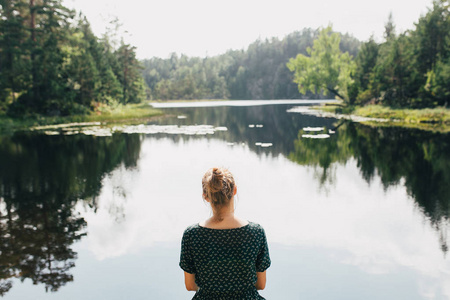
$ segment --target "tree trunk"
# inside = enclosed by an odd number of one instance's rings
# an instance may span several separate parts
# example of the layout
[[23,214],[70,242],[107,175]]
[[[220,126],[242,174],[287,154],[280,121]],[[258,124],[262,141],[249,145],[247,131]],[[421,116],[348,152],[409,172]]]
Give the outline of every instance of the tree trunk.
[[327,87],[328,91],[332,93],[340,98],[345,101],[345,99],[342,95],[341,96],[337,90]]
[[14,65],[14,58],[13,54],[14,48],[11,44],[10,38],[12,33],[11,30],[10,22],[12,22],[12,9],[10,0],[5,0],[3,9],[5,13],[6,19],[6,29],[4,34],[5,38],[5,50],[7,59],[6,62],[6,68],[8,69],[7,74],[7,82],[9,83],[11,90],[11,95],[14,103],[15,101],[15,83],[14,76],[15,78]]
[[39,97],[39,92],[37,80],[38,76],[37,75],[37,70],[35,53],[36,47],[36,26],[35,21],[36,23],[35,16],[36,18],[35,5],[35,0],[30,0],[29,4],[30,14],[30,19],[31,41],[31,53],[32,73],[31,71],[32,79],[32,97],[34,104]]
[[128,101],[128,63],[128,49],[126,46],[125,50],[124,67],[124,83],[123,90],[124,102],[127,103]]

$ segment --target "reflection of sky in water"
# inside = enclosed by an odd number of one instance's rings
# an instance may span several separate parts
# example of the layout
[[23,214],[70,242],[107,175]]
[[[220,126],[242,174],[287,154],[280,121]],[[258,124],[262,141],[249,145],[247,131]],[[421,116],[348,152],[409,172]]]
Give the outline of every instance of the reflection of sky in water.
[[[369,185],[361,176],[355,161],[351,159],[344,165],[332,165],[332,179],[320,186],[315,168],[301,166],[270,150],[278,145],[273,139],[257,141],[261,149],[257,152],[241,140],[223,140],[209,137],[227,133],[225,125],[231,128],[230,124],[196,126],[166,125],[131,126],[127,129],[150,134],[164,132],[169,135],[147,135],[143,141],[137,168],[130,170],[120,167],[104,178],[97,213],[79,203],[77,208],[88,223],[88,235],[75,245],[78,257],[73,273],[75,280],[54,294],[45,294],[41,286],[32,286],[28,281],[19,288],[13,288],[4,299],[44,299],[189,299],[194,295],[184,290],[182,270],[178,266],[180,240],[183,230],[189,225],[209,217],[210,211],[201,198],[201,179],[205,171],[212,166],[228,166],[235,176],[238,188],[237,215],[262,224],[266,229],[273,263],[268,272],[268,285],[261,294],[271,299],[450,299],[450,259],[444,257],[439,245],[439,237],[401,184],[385,190],[377,176]],[[255,121],[244,127],[249,130],[267,130]],[[318,135],[322,127],[303,127],[307,128],[311,135]],[[197,130],[205,135],[192,138],[188,135]],[[106,135],[111,133],[111,128],[104,128]],[[271,144],[266,149],[262,144]],[[174,134],[182,134],[175,139]]]
[[[172,275],[181,270],[177,270],[179,241],[185,227],[209,216],[209,211],[201,198],[201,178],[206,169],[214,165],[229,167],[236,177],[238,188],[237,214],[260,223],[265,227],[271,247],[273,266],[269,269],[267,290],[262,293],[271,299],[282,299],[277,296],[282,289],[286,299],[296,299],[301,296],[314,300],[313,295],[321,295],[316,299],[338,299],[337,292],[345,299],[379,299],[374,295],[396,295],[401,298],[416,299],[446,299],[450,297],[450,260],[444,258],[439,245],[437,234],[425,220],[401,186],[384,191],[380,182],[373,181],[370,186],[359,175],[355,162],[351,161],[345,166],[336,166],[336,179],[328,193],[320,192],[312,169],[301,167],[281,156],[258,156],[243,145],[229,146],[223,142],[212,140],[182,140],[176,143],[169,139],[146,138],[143,143],[138,169],[131,172],[119,168],[105,179],[98,213],[83,212],[89,226],[89,233],[80,246],[82,251],[94,264],[105,265],[114,264],[119,260],[131,260],[135,256],[151,268],[146,257],[155,251],[168,252],[157,261]],[[161,291],[172,288],[188,300],[190,293],[183,293],[182,279],[178,274],[171,278],[162,274],[142,290],[160,286]],[[371,293],[356,292],[354,282],[366,284]],[[334,283],[330,286],[323,285],[332,279]],[[135,272],[146,275],[138,268]],[[299,289],[310,296],[299,293]]]

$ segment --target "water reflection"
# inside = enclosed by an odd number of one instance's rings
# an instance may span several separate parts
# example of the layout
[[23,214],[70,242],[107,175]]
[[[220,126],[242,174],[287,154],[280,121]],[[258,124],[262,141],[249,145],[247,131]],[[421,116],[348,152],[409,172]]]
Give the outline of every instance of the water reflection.
[[[380,178],[375,176],[370,185],[360,176],[356,160],[350,158],[345,165],[336,164],[336,184],[329,195],[318,192],[319,184],[311,175],[310,167],[302,167],[282,156],[259,155],[244,145],[231,148],[224,142],[216,139],[202,139],[191,137],[176,143],[168,136],[164,138],[149,136],[143,142],[139,174],[132,174],[131,195],[123,206],[127,216],[126,222],[118,224],[108,216],[107,209],[85,215],[89,225],[89,235],[85,240],[87,250],[105,265],[134,258],[141,261],[145,268],[136,268],[132,276],[133,282],[146,274],[143,270],[154,268],[155,264],[141,258],[145,255],[163,251],[165,243],[173,243],[172,256],[161,262],[175,277],[164,272],[159,275],[160,279],[139,290],[144,295],[150,289],[163,292],[168,288],[178,295],[169,299],[188,299],[189,295],[183,291],[181,274],[177,267],[180,234],[186,226],[209,215],[209,211],[201,199],[201,187],[199,179],[206,168],[213,164],[228,166],[233,170],[238,184],[238,214],[264,224],[273,250],[274,267],[270,272],[270,284],[264,294],[267,299],[297,299],[301,297],[308,299],[316,298],[314,291],[322,291],[320,299],[336,299],[336,293],[342,293],[342,298],[352,298],[377,299],[389,296],[387,292],[372,296],[363,291],[356,292],[352,287],[354,282],[365,282],[366,289],[383,290],[391,288],[399,284],[396,299],[423,299],[417,289],[418,284],[431,291],[443,292],[450,282],[449,274],[450,262],[442,257],[434,229],[427,222],[423,222],[423,214],[414,207],[412,198],[408,197],[406,190],[401,184],[384,191]],[[107,197],[111,185],[106,182],[101,207],[108,207],[111,197]],[[334,283],[323,292],[323,282]],[[114,170],[113,177],[120,174],[121,170]],[[177,274],[179,285],[173,284]],[[310,292],[303,295],[299,290]],[[309,278],[310,274],[315,274],[314,279]],[[306,273],[305,267],[312,272]],[[311,284],[315,289],[308,289]]]
[[[209,211],[202,201],[200,179],[206,169],[213,165],[227,166],[232,170],[238,182],[238,211],[240,215],[264,225],[270,241],[274,263],[270,275],[270,284],[263,294],[269,299],[314,299],[335,299],[339,293],[345,298],[371,299],[386,298],[418,299],[435,298],[449,299],[450,261],[441,254],[447,252],[449,208],[449,136],[391,128],[372,128],[352,123],[287,112],[289,104],[248,107],[170,108],[164,111],[171,116],[136,126],[117,126],[123,133],[114,133],[114,129],[97,124],[83,129],[42,129],[56,135],[18,134],[12,137],[0,137],[0,191],[1,285],[4,294],[10,289],[15,277],[43,285],[49,290],[57,290],[69,281],[76,281],[57,292],[56,297],[66,299],[96,299],[97,293],[108,299],[134,298],[177,299],[190,298],[183,288],[178,262],[180,234],[186,226],[209,215]],[[25,284],[8,292],[10,299],[23,299],[22,295],[34,295]],[[356,291],[353,282],[363,282],[366,288]],[[387,291],[402,285],[395,295]],[[52,298],[42,289],[42,299]],[[77,131],[84,134],[65,135]],[[386,292],[373,293],[374,289]]]
[[43,284],[46,290],[55,291],[74,279],[70,272],[75,265],[77,253],[72,250],[73,243],[81,239],[86,233],[86,222],[74,208],[81,199],[85,205],[94,211],[97,209],[97,197],[101,189],[103,176],[122,164],[128,168],[136,166],[140,151],[140,137],[136,135],[113,136],[108,138],[97,138],[81,136],[47,136],[32,134],[17,134],[12,137],[0,137],[0,254],[0,295],[6,294],[12,287],[12,278],[29,279],[35,284]]
[[[181,120],[167,119],[159,120],[159,124],[169,122],[178,122],[178,124],[209,124],[216,127],[224,126],[229,130],[225,133],[217,133],[212,137],[227,141],[231,145],[245,143],[253,151],[259,154],[268,153],[275,155],[281,154],[302,165],[316,166],[314,175],[320,183],[323,190],[328,191],[336,181],[336,163],[344,164],[351,158],[355,158],[361,175],[369,184],[378,175],[385,189],[404,183],[409,193],[426,216],[441,233],[442,249],[445,253],[448,249],[445,232],[441,229],[443,221],[448,221],[450,213],[450,143],[449,135],[401,128],[375,128],[344,120],[326,119],[312,116],[287,113],[288,105],[273,105],[248,108],[232,107],[219,107],[188,109],[179,108],[165,110],[170,114],[186,116]],[[270,145],[269,150],[260,148],[265,144]],[[179,141],[179,136],[172,136],[172,140]]]
[[[165,109],[164,112],[174,117],[154,121],[158,124],[177,124],[181,125],[206,124],[216,127],[226,127],[228,132],[219,132],[210,137],[226,141],[231,145],[247,144],[252,151],[260,154],[272,153],[272,155],[287,154],[294,150],[294,146],[293,142],[297,137],[299,129],[307,126],[333,128],[334,119],[326,119],[313,116],[303,116],[299,118],[299,114],[290,114],[285,112],[291,105],[271,105],[269,106],[239,107],[202,107],[194,109],[190,108],[179,108]],[[171,136],[172,140],[179,141],[180,136]],[[176,119],[180,115],[186,116],[182,119]],[[261,147],[262,144],[267,147]]]
[[432,225],[439,231],[442,251],[447,254],[448,249],[446,228],[450,215],[450,152],[450,139],[448,135],[426,132],[418,130],[407,130],[400,128],[374,128],[355,123],[345,121],[340,124],[337,133],[328,139],[319,140],[303,138],[304,132],[300,131],[294,143],[295,150],[288,155],[290,159],[302,165],[314,166],[320,182],[324,189],[336,182],[335,163],[344,164],[351,159],[355,159],[362,177],[370,184],[376,176],[380,178],[385,190],[393,186],[404,185],[408,193],[415,201]]

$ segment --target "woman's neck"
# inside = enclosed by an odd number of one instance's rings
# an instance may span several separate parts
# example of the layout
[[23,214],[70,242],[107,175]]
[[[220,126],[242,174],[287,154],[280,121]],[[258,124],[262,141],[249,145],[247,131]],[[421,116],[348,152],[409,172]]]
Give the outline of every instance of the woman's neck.
[[225,207],[221,209],[219,210],[221,211],[213,211],[213,215],[210,219],[214,222],[221,222],[234,219],[235,218],[234,213],[234,209],[225,208]]
[[203,222],[200,223],[200,226],[216,229],[225,229],[238,228],[247,225],[248,221],[239,218],[235,216],[234,209],[234,204],[231,202],[229,206],[223,207],[219,210],[213,210],[213,216]]

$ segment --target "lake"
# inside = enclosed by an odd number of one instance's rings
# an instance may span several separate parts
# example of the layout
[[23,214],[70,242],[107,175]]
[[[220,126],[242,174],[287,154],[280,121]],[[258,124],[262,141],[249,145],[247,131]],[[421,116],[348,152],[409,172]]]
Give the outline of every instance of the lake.
[[100,124],[49,128],[0,136],[0,226],[1,245],[0,294],[7,299],[192,299],[194,293],[185,291],[182,271],[178,266],[181,237],[185,228],[210,216],[210,210],[202,199],[201,178],[207,169],[214,166],[228,167],[235,177],[238,191],[236,209],[237,216],[262,224],[266,231],[272,263],[267,272],[267,287],[261,294],[268,299],[410,299],[450,299],[450,260],[448,252],[450,222],[450,135],[398,128],[370,127],[357,123],[305,114],[296,107],[312,104],[307,102],[280,102],[241,101],[158,106],[168,116],[153,119],[143,124],[104,126]]

